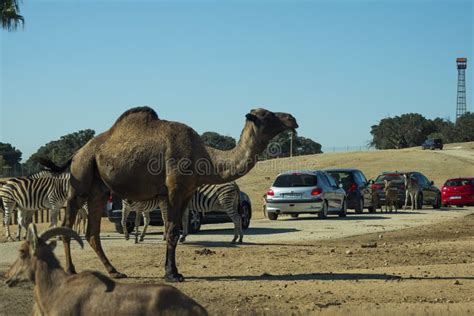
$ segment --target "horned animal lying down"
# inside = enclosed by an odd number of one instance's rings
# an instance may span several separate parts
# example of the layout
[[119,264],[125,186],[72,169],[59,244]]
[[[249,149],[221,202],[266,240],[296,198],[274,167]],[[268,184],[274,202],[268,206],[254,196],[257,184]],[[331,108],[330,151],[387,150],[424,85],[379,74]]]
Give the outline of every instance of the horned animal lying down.
[[200,305],[174,287],[168,285],[134,284],[127,284],[117,283],[99,272],[87,271],[78,274],[70,275],[63,270],[53,252],[57,242],[46,243],[49,239],[58,235],[68,236],[76,240],[83,248],[83,243],[77,232],[65,227],[59,227],[48,229],[38,236],[35,224],[29,224],[27,240],[21,245],[18,258],[6,274],[6,284],[11,287],[22,281],[32,281],[35,285],[34,290],[35,298],[34,315],[188,315],[207,315],[206,310]]

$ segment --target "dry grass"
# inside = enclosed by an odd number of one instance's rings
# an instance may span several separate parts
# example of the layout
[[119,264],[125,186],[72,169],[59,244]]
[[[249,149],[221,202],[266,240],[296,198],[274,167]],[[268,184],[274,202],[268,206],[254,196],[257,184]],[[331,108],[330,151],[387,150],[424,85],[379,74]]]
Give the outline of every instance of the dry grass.
[[249,195],[253,204],[253,218],[262,218],[262,196],[271,185],[276,176],[283,171],[303,169],[350,168],[357,168],[364,172],[368,179],[375,179],[382,171],[409,170],[416,170],[423,173],[439,187],[443,185],[446,179],[461,176],[474,176],[474,160],[470,155],[474,158],[474,142],[451,144],[445,146],[445,150],[435,152],[428,150],[423,151],[419,147],[400,150],[387,150],[356,152],[332,153],[277,159],[259,162],[251,172],[237,181],[241,189]]

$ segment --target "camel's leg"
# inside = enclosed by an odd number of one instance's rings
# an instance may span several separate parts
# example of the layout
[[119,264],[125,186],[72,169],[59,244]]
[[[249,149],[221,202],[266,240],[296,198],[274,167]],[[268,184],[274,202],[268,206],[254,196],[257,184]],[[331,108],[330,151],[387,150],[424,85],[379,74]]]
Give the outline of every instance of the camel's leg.
[[142,212],[144,220],[144,226],[139,240],[142,241],[144,241],[144,238],[146,234],[147,229],[150,223],[150,213],[148,212]]
[[136,209],[135,210],[135,215],[136,213],[135,220],[135,244],[139,243],[138,242],[139,229],[140,223],[140,217],[142,214],[142,212]]
[[188,230],[189,214],[189,209],[187,206],[186,209],[183,215],[181,223],[182,229],[182,234],[180,240],[181,243],[185,242],[186,238],[188,234]]
[[86,234],[87,241],[94,250],[112,278],[123,278],[127,275],[118,272],[109,261],[104,252],[101,245],[100,234],[100,228],[101,220],[109,194],[107,191],[101,190],[100,185],[97,182],[91,191],[88,200],[88,207],[89,211],[88,218],[88,224]]
[[[63,222],[63,226],[67,227],[72,228],[75,222],[78,209],[84,204],[80,197],[76,196],[75,194],[71,192],[68,198],[66,210]],[[70,237],[63,235],[62,237],[66,260],[66,270],[68,273],[75,274],[76,272],[75,267],[72,261],[70,245]]]
[[125,240],[129,240],[129,235],[126,224],[127,224],[127,219],[129,215],[130,211],[130,209],[128,206],[124,206],[123,208],[122,215],[121,223],[125,239]]
[[[165,264],[165,280],[169,282],[180,282],[184,281],[184,277],[180,274],[178,272],[176,265],[176,249],[180,233],[180,224],[189,200],[194,192],[194,190],[188,190],[192,192],[176,192],[170,191],[169,194],[168,200],[160,201],[160,207],[165,206],[167,210],[168,219],[166,228],[167,246]],[[170,177],[166,180],[170,181]],[[183,194],[188,194],[184,196]]]

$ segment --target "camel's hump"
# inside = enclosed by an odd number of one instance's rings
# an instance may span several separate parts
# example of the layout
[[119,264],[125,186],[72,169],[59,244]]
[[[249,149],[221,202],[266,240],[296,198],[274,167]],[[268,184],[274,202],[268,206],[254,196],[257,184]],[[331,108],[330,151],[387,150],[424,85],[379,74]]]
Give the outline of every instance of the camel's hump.
[[127,117],[134,114],[143,113],[147,115],[151,118],[154,119],[158,119],[158,116],[154,109],[151,108],[147,106],[142,106],[144,107],[135,107],[130,109],[126,111],[116,120],[115,124],[119,123],[121,121]]

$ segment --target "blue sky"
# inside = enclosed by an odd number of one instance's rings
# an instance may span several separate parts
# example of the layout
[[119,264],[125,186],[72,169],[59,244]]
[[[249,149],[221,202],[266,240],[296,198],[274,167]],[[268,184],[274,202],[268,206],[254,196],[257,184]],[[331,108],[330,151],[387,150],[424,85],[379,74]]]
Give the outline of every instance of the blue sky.
[[468,109],[473,111],[474,73],[473,42],[474,14],[472,1],[259,1],[182,1],[176,2],[152,1],[25,1],[20,6],[27,22],[23,31],[9,33],[1,31],[1,114],[0,141],[11,143],[22,151],[24,160],[46,142],[80,129],[91,128],[99,132],[106,130],[123,111],[134,106],[148,105],[154,107],[161,118],[186,123],[201,133],[210,130],[237,138],[243,126],[244,116],[251,108],[260,107],[292,113],[299,121],[299,135],[312,138],[328,150],[334,146],[364,146],[370,139],[370,127],[384,117],[410,112],[418,112],[429,118],[455,118],[457,72],[455,66],[455,57],[468,56]]

